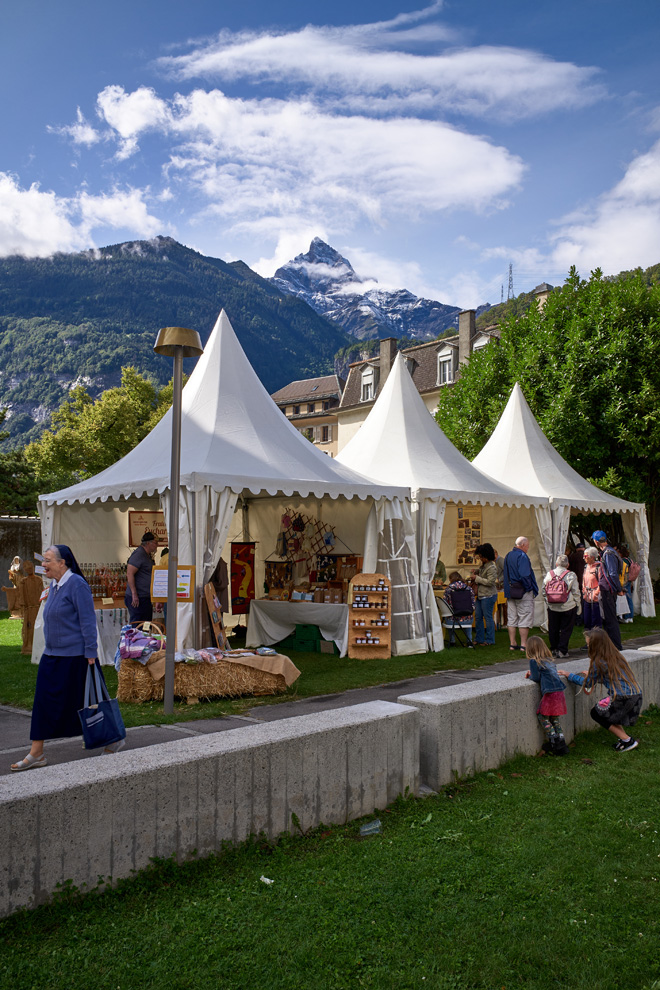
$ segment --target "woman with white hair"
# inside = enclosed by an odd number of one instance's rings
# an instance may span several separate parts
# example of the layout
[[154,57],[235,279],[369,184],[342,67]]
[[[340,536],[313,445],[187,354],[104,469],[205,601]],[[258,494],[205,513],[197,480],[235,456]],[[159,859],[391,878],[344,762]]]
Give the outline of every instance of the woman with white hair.
[[581,603],[580,591],[575,573],[569,569],[568,557],[564,554],[559,554],[556,559],[556,566],[545,576],[542,593],[548,609],[548,633],[550,649],[554,657],[564,659],[568,657],[568,645],[579,611]]

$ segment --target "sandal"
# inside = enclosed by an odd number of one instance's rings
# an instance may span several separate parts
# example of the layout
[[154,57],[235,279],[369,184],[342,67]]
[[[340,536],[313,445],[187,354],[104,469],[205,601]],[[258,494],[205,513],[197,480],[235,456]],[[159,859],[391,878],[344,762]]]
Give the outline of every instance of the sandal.
[[122,739],[115,742],[104,748],[101,755],[111,755],[115,754],[125,747],[125,739]]
[[10,767],[11,772],[18,772],[45,766],[47,762],[45,755],[43,754],[39,757],[33,757],[30,753],[27,756]]

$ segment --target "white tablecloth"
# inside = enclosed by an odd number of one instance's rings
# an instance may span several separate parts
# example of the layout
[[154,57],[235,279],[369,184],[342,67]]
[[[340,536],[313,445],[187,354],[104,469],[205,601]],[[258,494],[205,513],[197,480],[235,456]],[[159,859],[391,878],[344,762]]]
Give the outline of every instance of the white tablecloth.
[[[114,664],[114,659],[120,636],[121,627],[129,622],[129,614],[127,608],[95,609],[97,625],[97,636],[98,656],[101,665],[107,665]],[[38,664],[45,648],[43,625],[43,603],[39,611],[35,625],[31,661]]]
[[348,604],[323,604],[310,602],[288,601],[254,600],[251,603],[246,638],[246,647],[252,648],[279,642],[294,631],[297,624],[317,625],[324,639],[335,641],[341,656],[346,655],[348,636]]

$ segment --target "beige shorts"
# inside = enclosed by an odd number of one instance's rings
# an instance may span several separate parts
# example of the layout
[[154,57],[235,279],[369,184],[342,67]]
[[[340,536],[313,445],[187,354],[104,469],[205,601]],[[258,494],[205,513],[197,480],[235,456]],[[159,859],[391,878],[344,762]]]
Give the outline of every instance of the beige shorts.
[[521,599],[507,599],[507,625],[510,627],[532,628],[533,624],[534,606],[534,600],[532,591],[525,592]]

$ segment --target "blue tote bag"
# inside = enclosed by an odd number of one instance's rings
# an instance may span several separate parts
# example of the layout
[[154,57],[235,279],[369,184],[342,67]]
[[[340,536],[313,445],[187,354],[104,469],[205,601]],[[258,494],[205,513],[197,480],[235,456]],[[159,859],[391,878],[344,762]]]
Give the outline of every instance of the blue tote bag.
[[88,665],[85,685],[84,706],[78,713],[81,723],[85,749],[95,749],[108,746],[125,738],[126,732],[117,699],[110,699],[106,685],[97,665]]

